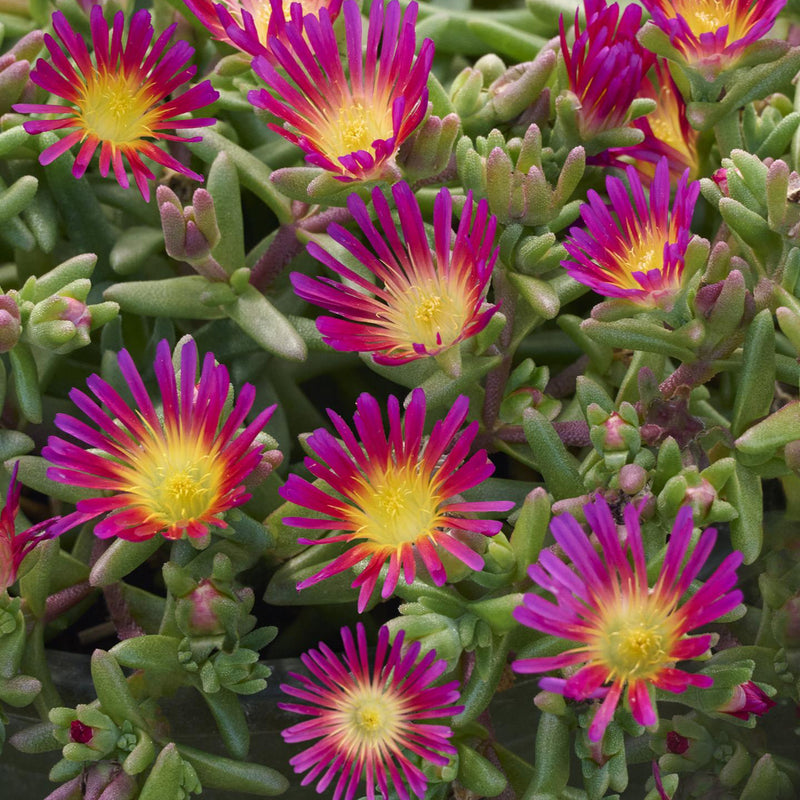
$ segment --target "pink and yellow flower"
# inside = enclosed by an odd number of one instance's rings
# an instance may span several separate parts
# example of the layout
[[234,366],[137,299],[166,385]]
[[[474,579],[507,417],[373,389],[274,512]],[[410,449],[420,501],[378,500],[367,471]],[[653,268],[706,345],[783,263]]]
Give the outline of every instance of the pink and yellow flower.
[[225,0],[218,2],[211,0],[184,0],[186,5],[217,40],[223,41],[244,52],[254,56],[267,53],[269,37],[283,38],[286,21],[291,21],[302,30],[302,17],[309,14],[318,16],[321,9],[325,7],[333,20],[338,16],[342,0],[245,0]]
[[39,58],[30,76],[34,83],[71,104],[15,104],[14,109],[20,113],[61,114],[59,118],[24,122],[24,129],[31,134],[58,130],[75,129],[42,151],[39,161],[46,166],[75,145],[81,143],[72,171],[76,178],[83,176],[96,150],[100,147],[99,172],[105,177],[111,168],[120,185],[127,189],[129,182],[124,162],[128,164],[142,196],[149,200],[149,181],[156,176],[142,160],[142,156],[199,181],[204,179],[150,140],[199,141],[202,137],[187,138],[163,132],[170,129],[204,127],[215,123],[212,118],[175,119],[179,115],[191,112],[216,100],[220,96],[207,80],[165,102],[161,102],[194,76],[197,68],[188,64],[195,50],[182,40],[167,48],[176,25],[169,26],[151,46],[154,33],[149,12],[141,9],[133,15],[123,44],[124,13],[117,13],[109,30],[100,5],[94,5],[90,15],[93,58],[82,38],[70,26],[62,12],[54,12],[52,19],[53,29],[61,44],[48,34],[43,37],[53,63]]
[[578,100],[577,116],[581,137],[589,138],[603,131],[624,125],[630,105],[636,97],[643,78],[653,61],[654,56],[639,45],[636,36],[640,26],[642,10],[634,4],[627,6],[621,17],[618,3],[606,6],[605,0],[584,0],[586,24],[582,32],[579,21],[579,10],[575,11],[575,40],[572,47],[568,46],[563,15],[559,19],[561,50],[565,63],[571,91]]
[[668,160],[663,156],[656,166],[648,204],[639,173],[632,166],[626,169],[633,202],[619,177],[607,176],[606,186],[615,218],[599,194],[592,189],[587,193],[588,202],[581,207],[581,215],[587,229],[572,227],[565,247],[571,259],[560,262],[572,277],[606,297],[626,298],[646,306],[668,305],[680,287],[684,268],[684,256],[691,237],[690,227],[695,204],[699,194],[699,182],[688,183],[688,169],[679,181],[674,202],[670,211],[670,177]]
[[198,353],[193,340],[183,345],[180,356],[180,376],[176,377],[167,341],[158,344],[154,366],[162,407],[157,411],[127,350],[118,353],[119,367],[137,407],[132,409],[110,384],[93,374],[86,383],[100,404],[76,388],[69,393],[72,400],[97,428],[66,414],[56,414],[56,425],[93,451],[51,435],[42,455],[57,466],[47,469],[51,480],[108,492],[104,496],[78,501],[77,508],[85,521],[106,514],[93,530],[101,538],[113,536],[135,541],[147,539],[159,533],[170,539],[204,536],[211,526],[228,527],[218,515],[249,500],[243,482],[260,463],[262,446],[253,442],[274,411],[275,405],[261,412],[243,431],[237,433],[253,405],[256,389],[246,383],[230,413],[224,412],[231,386],[226,367],[215,364],[213,354],[206,354],[197,384]]
[[424,390],[415,389],[402,421],[397,397],[388,398],[389,431],[387,436],[377,400],[366,392],[359,397],[354,421],[361,443],[341,417],[331,410],[327,411],[341,442],[324,428],[316,429],[305,442],[316,457],[304,460],[309,472],[328,486],[319,487],[293,474],[279,492],[287,500],[325,516],[283,518],[286,525],[343,532],[320,540],[299,539],[302,544],[349,542],[354,545],[315,574],[298,584],[298,590],[355,566],[364,559],[368,562],[351,585],[359,588],[358,610],[363,612],[379,579],[382,567],[388,560],[388,570],[380,595],[385,599],[392,595],[402,572],[407,583],[414,582],[418,555],[436,585],[442,586],[448,578],[437,547],[476,570],[483,568],[484,560],[465,540],[472,534],[491,536],[499,532],[502,522],[463,516],[478,512],[500,512],[508,510],[514,503],[498,501],[466,501],[459,495],[486,480],[495,470],[483,449],[464,461],[478,431],[478,422],[471,422],[461,434],[457,433],[467,418],[469,400],[460,395],[444,420],[436,422],[427,441],[423,436],[426,406]]
[[648,727],[658,722],[652,696],[653,688],[681,694],[689,685],[707,689],[714,682],[710,676],[687,672],[675,666],[675,662],[700,657],[710,648],[712,634],[688,636],[690,632],[733,610],[742,600],[742,593],[735,589],[736,569],[743,559],[740,552],[729,554],[700,588],[680,604],[715,546],[716,530],[704,530],[692,551],[688,552],[693,529],[691,508],[682,507],[672,529],[661,570],[654,586],[650,588],[637,510],[630,504],[624,510],[625,537],[622,543],[608,505],[600,498],[584,507],[585,516],[601,547],[599,555],[588,536],[569,513],[554,519],[550,527],[556,541],[571,563],[570,567],[548,550],[543,550],[537,563],[529,568],[529,576],[539,587],[553,596],[555,604],[536,594],[527,594],[514,616],[521,624],[579,645],[558,655],[517,660],[512,666],[519,673],[537,673],[568,668],[571,674],[567,679],[543,678],[541,688],[578,700],[603,698],[587,731],[590,741],[601,740],[623,693],[635,721]]
[[55,526],[61,518],[57,517],[46,520],[18,533],[16,531],[15,522],[19,507],[21,487],[17,480],[18,462],[14,466],[3,510],[0,514],[0,593],[4,592],[16,582],[22,561],[40,542],[54,538],[72,525],[62,525],[59,530]]
[[283,738],[290,743],[317,741],[289,761],[297,773],[307,772],[302,781],[304,786],[319,778],[316,791],[323,792],[340,773],[333,792],[333,800],[353,800],[362,777],[366,783],[366,798],[376,800],[376,786],[384,799],[395,793],[403,800],[409,800],[410,793],[423,800],[428,782],[425,773],[409,758],[409,753],[438,766],[446,766],[456,749],[450,742],[452,729],[436,721],[460,713],[464,707],[451,705],[459,699],[458,682],[454,681],[439,686],[433,685],[449,666],[431,650],[420,660],[420,645],[417,641],[404,648],[404,633],[400,631],[390,646],[388,627],[380,628],[374,661],[371,669],[364,626],[358,623],[355,640],[349,628],[341,628],[344,651],[343,660],[323,643],[300,657],[311,676],[289,673],[298,685],[282,684],[281,690],[301,702],[279,703],[282,709],[312,717],[283,731]]
[[310,254],[348,281],[348,285],[324,277],[315,279],[296,272],[290,276],[297,295],[342,317],[319,316],[316,324],[326,343],[341,351],[371,352],[377,363],[393,365],[441,353],[483,330],[497,307],[483,304],[498,252],[492,248],[496,227],[496,217],[488,215],[488,203],[483,199],[474,207],[472,195],[468,193],[455,238],[452,229],[452,199],[447,188],[442,188],[434,201],[434,247],[429,244],[420,208],[413,193],[406,183],[397,183],[391,188],[400,222],[398,231],[385,195],[377,186],[372,193],[373,207],[381,230],[376,227],[363,200],[354,193],[348,198],[348,208],[373,248],[369,249],[343,227],[333,223],[327,233],[382,282],[379,287],[343,264],[325,249],[312,241],[307,247]]
[[698,179],[700,172],[697,146],[698,132],[690,126],[686,114],[686,103],[670,73],[666,60],[657,59],[655,66],[655,85],[648,76],[643,79],[639,96],[653,98],[657,104],[654,111],[633,121],[630,125],[643,131],[645,137],[642,143],[628,147],[612,148],[588,160],[592,163],[623,167],[632,162],[642,175],[650,180],[654,177],[655,166],[661,158],[666,156],[673,181],[677,183],[684,172],[688,169],[690,180]]
[[336,178],[344,182],[376,179],[393,172],[393,157],[401,144],[421,122],[427,110],[428,94],[426,86],[433,56],[433,41],[425,39],[415,60],[417,3],[411,2],[402,15],[399,0],[390,0],[385,9],[383,0],[373,0],[370,10],[365,56],[362,52],[362,18],[355,0],[344,0],[342,7],[346,40],[346,70],[342,64],[330,13],[323,7],[318,16],[306,15],[302,28],[292,20],[286,23],[282,40],[270,37],[268,53],[255,57],[252,68],[270,87],[249,92],[249,102],[276,115],[285,125],[269,124],[272,129],[305,151],[307,162],[332,172]]
[[708,72],[710,77],[722,70],[732,67],[745,49],[770,31],[786,0],[682,0],[642,0],[642,4],[652,16],[653,23],[668,35],[671,43],[681,54],[688,64],[701,66]]

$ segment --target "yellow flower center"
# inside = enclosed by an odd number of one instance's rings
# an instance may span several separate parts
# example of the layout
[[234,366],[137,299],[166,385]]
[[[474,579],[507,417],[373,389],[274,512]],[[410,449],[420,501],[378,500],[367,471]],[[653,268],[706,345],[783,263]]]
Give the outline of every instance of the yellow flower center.
[[646,273],[654,269],[662,270],[664,266],[663,252],[666,239],[661,231],[654,231],[644,228],[640,233],[641,237],[627,246],[626,253],[617,259],[618,270],[614,271],[610,277],[614,283],[622,288],[640,290],[641,286],[632,274],[636,272]]
[[729,26],[727,41],[729,43],[741,38],[751,26],[749,8],[745,13],[741,13],[741,3],[736,0],[675,0],[664,5],[664,10],[667,17],[674,18],[679,14],[685,19],[692,32],[696,35],[703,33],[714,33],[725,25]]
[[390,109],[385,105],[360,102],[349,98],[350,102],[343,104],[331,118],[325,120],[319,135],[319,150],[332,160],[359,150],[371,151],[373,141],[389,139],[393,134],[393,129]]
[[412,542],[432,533],[443,519],[438,512],[440,499],[431,483],[429,476],[420,474],[415,467],[391,465],[387,470],[370,475],[353,497],[358,507],[351,510],[351,517],[358,527],[357,535],[377,544],[394,548],[406,542]]
[[344,699],[337,714],[337,727],[350,751],[361,751],[378,747],[395,740],[402,722],[399,698],[394,695],[390,687],[382,690],[366,686],[359,686]]
[[148,521],[159,521],[165,526],[179,526],[194,520],[200,520],[214,514],[223,482],[223,471],[218,459],[204,449],[202,442],[191,442],[168,436],[166,441],[154,436],[145,446],[133,465],[129,492],[146,512]]
[[609,680],[621,679],[628,681],[652,677],[675,659],[670,655],[676,639],[674,624],[670,618],[670,609],[659,608],[646,597],[643,602],[629,606],[621,605],[610,613],[600,626],[593,645],[599,661],[609,668]]
[[120,145],[136,142],[147,136],[152,136],[148,111],[151,105],[149,98],[149,88],[147,84],[143,85],[122,74],[100,73],[95,71],[90,79],[83,88],[82,96],[78,102],[80,120],[87,135],[93,135],[104,141]]

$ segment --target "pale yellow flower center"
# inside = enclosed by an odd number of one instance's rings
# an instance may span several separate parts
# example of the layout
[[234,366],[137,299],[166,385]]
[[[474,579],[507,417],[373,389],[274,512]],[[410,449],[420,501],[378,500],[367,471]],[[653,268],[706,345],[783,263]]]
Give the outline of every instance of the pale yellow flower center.
[[648,597],[642,602],[628,606],[622,605],[608,613],[600,626],[593,645],[599,661],[609,668],[609,680],[621,679],[625,681],[651,678],[673,660],[670,655],[676,640],[674,621],[670,617],[670,610],[657,607]]
[[381,104],[372,105],[357,101],[352,101],[342,106],[332,118],[328,119],[319,134],[319,150],[334,162],[339,157],[360,150],[370,151],[374,141],[389,139],[393,134],[393,130],[390,109]]
[[679,14],[685,19],[692,32],[696,35],[703,33],[714,33],[724,26],[729,26],[727,41],[729,43],[743,37],[751,26],[750,13],[749,8],[745,13],[741,13],[741,4],[735,0],[673,0],[673,2],[664,4],[664,11],[669,18],[674,18]]
[[82,95],[78,102],[80,121],[87,134],[97,136],[100,140],[120,145],[133,143],[153,134],[148,113],[151,103],[148,97],[148,85],[139,83],[126,75],[95,72],[83,88]]
[[377,471],[366,479],[353,498],[358,507],[351,510],[351,516],[357,527],[357,535],[377,544],[393,548],[404,543],[413,542],[432,533],[442,519],[438,513],[440,498],[431,483],[429,476],[421,474],[411,466],[392,466],[384,471]]

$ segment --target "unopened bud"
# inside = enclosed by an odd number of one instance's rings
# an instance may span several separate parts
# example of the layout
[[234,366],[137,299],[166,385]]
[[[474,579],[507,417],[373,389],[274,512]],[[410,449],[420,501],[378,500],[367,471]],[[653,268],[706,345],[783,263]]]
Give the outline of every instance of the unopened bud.
[[626,464],[621,469],[619,475],[619,484],[622,491],[629,495],[634,495],[640,492],[645,486],[647,479],[647,471],[638,464]]
[[19,308],[13,297],[7,294],[0,295],[0,353],[7,352],[11,350],[17,344],[21,331],[21,320]]
[[32,343],[57,354],[65,354],[89,344],[92,324],[92,315],[88,306],[81,300],[68,296],[55,294],[36,304],[31,312],[28,325],[26,329]]
[[762,716],[777,704],[753,681],[748,681],[735,687],[733,695],[729,701],[716,710],[747,721],[751,715]]

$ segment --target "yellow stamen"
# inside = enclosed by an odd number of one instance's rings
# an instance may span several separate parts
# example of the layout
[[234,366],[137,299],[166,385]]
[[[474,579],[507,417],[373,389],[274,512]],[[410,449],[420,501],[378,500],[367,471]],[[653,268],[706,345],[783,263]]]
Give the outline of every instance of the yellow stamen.
[[729,0],[674,0],[663,5],[666,16],[673,18],[679,14],[685,19],[691,31],[696,35],[703,33],[714,33],[725,25],[729,26],[729,31],[727,39],[729,43],[743,37],[751,26],[750,14],[749,10],[742,15],[740,3]]
[[384,104],[366,104],[352,100],[341,107],[334,117],[325,121],[329,123],[320,131],[318,142],[319,150],[332,160],[359,150],[371,151],[373,141],[389,139],[392,135],[393,131],[390,109]]
[[149,111],[151,104],[148,87],[121,74],[114,74],[94,72],[92,76],[83,89],[82,96],[78,102],[80,120],[87,134],[118,145],[132,143],[153,135],[150,125]]
[[617,259],[618,270],[613,273],[613,282],[622,288],[640,290],[641,286],[633,276],[634,272],[646,273],[654,269],[662,270],[664,266],[663,252],[666,240],[660,231],[652,231],[644,229],[641,233],[641,238],[628,245],[626,253]]
[[384,742],[390,742],[395,739],[400,717],[398,710],[398,698],[365,687],[349,699],[342,711],[342,732],[351,745],[357,747],[373,747]]

